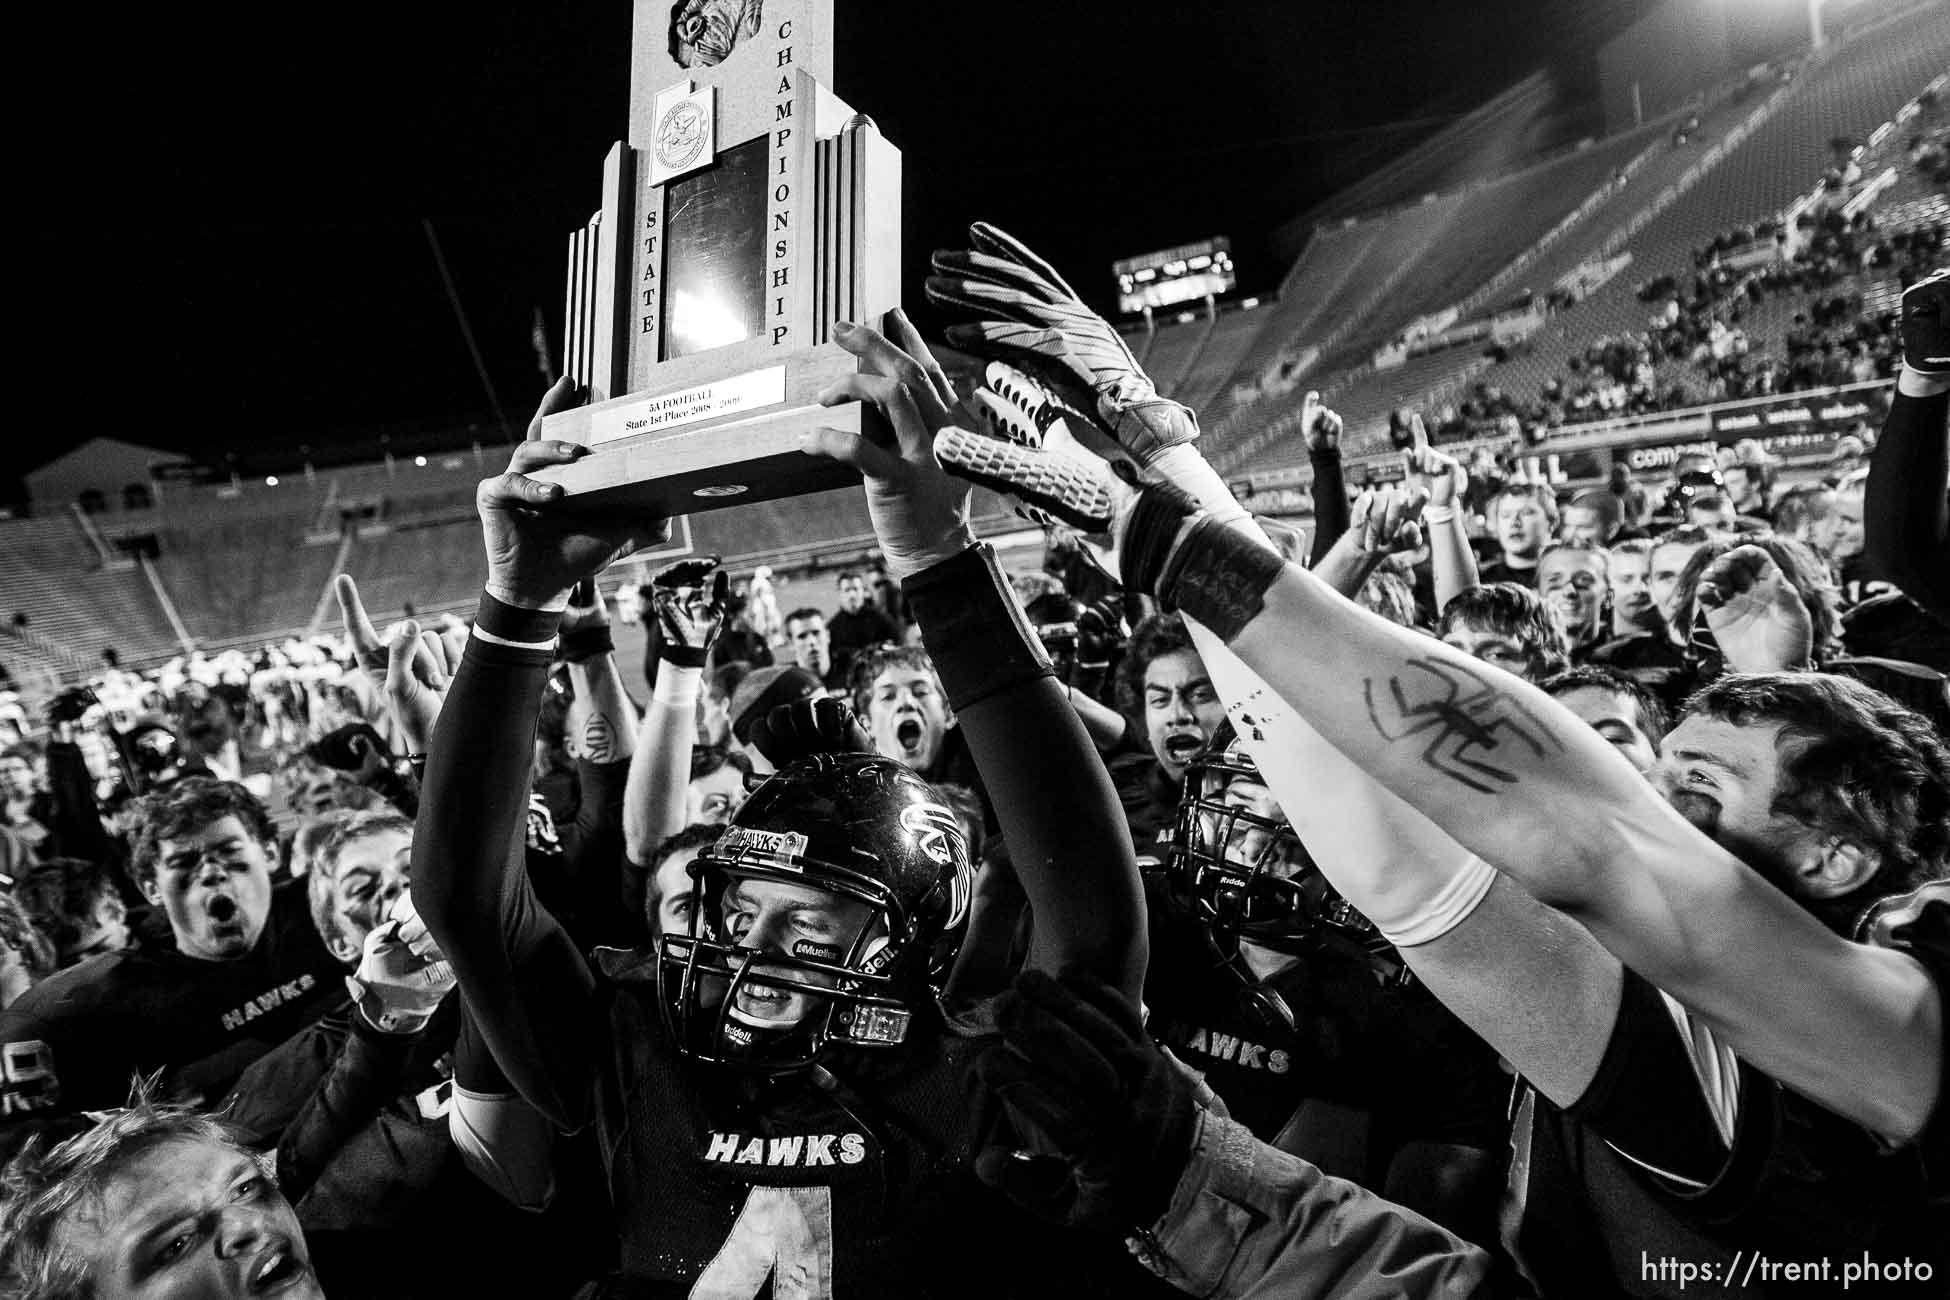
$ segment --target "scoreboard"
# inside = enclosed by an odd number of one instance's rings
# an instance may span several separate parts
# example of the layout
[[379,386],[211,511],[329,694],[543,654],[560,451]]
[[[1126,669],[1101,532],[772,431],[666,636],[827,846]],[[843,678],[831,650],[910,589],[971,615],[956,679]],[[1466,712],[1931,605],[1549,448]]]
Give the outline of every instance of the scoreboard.
[[1113,263],[1113,270],[1118,285],[1120,311],[1136,313],[1218,296],[1237,287],[1228,237],[1217,237]]

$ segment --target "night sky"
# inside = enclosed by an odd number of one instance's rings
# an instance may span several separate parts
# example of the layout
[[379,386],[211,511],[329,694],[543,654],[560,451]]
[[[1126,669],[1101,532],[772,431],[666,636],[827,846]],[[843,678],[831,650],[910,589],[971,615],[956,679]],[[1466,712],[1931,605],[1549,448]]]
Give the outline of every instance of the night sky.
[[[42,16],[44,37],[15,48],[41,79],[20,100],[16,208],[23,208],[27,418],[7,460],[14,473],[100,433],[267,469],[309,444],[319,457],[390,428],[398,446],[475,425],[489,443],[501,437],[443,291],[422,223],[433,223],[507,415],[520,428],[542,385],[530,339],[537,306],[559,344],[564,236],[594,210],[602,153],[624,131],[628,86],[628,5],[479,1],[468,4],[164,7],[131,10],[75,5]],[[1016,232],[1107,304],[1110,260],[1221,232],[1233,238],[1242,291],[1275,287],[1282,268],[1265,249],[1270,230],[1531,70],[1554,62],[1570,79],[1599,32],[1644,6],[1631,0],[1209,0],[1202,4],[840,0],[842,44],[835,88],[904,150],[907,283],[918,288],[927,252],[979,216]]]

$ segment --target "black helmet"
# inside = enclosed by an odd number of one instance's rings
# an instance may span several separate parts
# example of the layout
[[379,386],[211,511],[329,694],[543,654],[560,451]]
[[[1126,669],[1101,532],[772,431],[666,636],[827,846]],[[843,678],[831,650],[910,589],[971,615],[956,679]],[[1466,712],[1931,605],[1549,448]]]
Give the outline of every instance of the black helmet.
[[1261,815],[1226,799],[1228,789],[1237,780],[1262,783],[1257,767],[1229,721],[1221,725],[1205,749],[1188,764],[1170,843],[1166,871],[1172,894],[1218,936],[1247,939],[1281,951],[1300,952],[1329,937],[1347,941],[1370,955],[1392,955],[1392,950],[1370,921],[1332,889],[1288,821]]
[[[811,1066],[830,1043],[882,1048],[906,1041],[914,1014],[931,1007],[960,947],[975,876],[960,822],[935,789],[898,762],[862,753],[820,753],[795,761],[762,783],[720,837],[693,861],[692,932],[662,937],[658,967],[662,1006],[680,1051],[694,1060],[778,1073]],[[750,926],[765,919],[761,899],[750,913],[728,908],[725,894],[748,881],[785,885],[866,909],[863,924],[846,917],[831,933],[817,930],[818,912],[802,935],[796,913],[783,934],[767,934],[756,944],[745,943]],[[772,1022],[748,1002],[798,998],[806,1009],[787,1022]],[[744,959],[755,950],[765,952],[762,965]]]

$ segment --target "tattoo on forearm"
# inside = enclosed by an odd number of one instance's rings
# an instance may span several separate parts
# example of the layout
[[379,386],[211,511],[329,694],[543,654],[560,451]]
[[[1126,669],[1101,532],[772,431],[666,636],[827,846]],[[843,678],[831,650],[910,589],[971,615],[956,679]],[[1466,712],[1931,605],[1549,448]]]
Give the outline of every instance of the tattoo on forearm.
[[606,713],[596,712],[591,714],[583,729],[582,742],[585,755],[589,762],[600,763],[613,761],[616,756],[616,733]]
[[1497,793],[1520,780],[1514,768],[1527,758],[1535,761],[1563,748],[1542,720],[1489,676],[1466,666],[1428,658],[1408,660],[1404,672],[1385,679],[1368,678],[1363,685],[1367,709],[1374,730],[1388,742],[1411,741],[1421,746],[1422,763],[1481,793]]

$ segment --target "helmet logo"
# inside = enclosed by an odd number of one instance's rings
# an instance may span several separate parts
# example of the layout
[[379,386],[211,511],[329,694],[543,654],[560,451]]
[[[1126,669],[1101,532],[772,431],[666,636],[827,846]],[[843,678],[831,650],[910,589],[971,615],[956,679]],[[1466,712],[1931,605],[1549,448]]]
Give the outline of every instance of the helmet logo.
[[899,815],[900,825],[915,841],[918,848],[930,859],[940,865],[952,865],[955,860],[949,838],[956,844],[962,844],[964,858],[966,854],[960,822],[952,810],[942,804],[930,802],[914,802],[903,807]]
[[797,832],[778,832],[734,826],[727,829],[717,843],[714,856],[733,858],[748,856],[786,857],[790,858],[803,856],[808,846],[807,836]]

